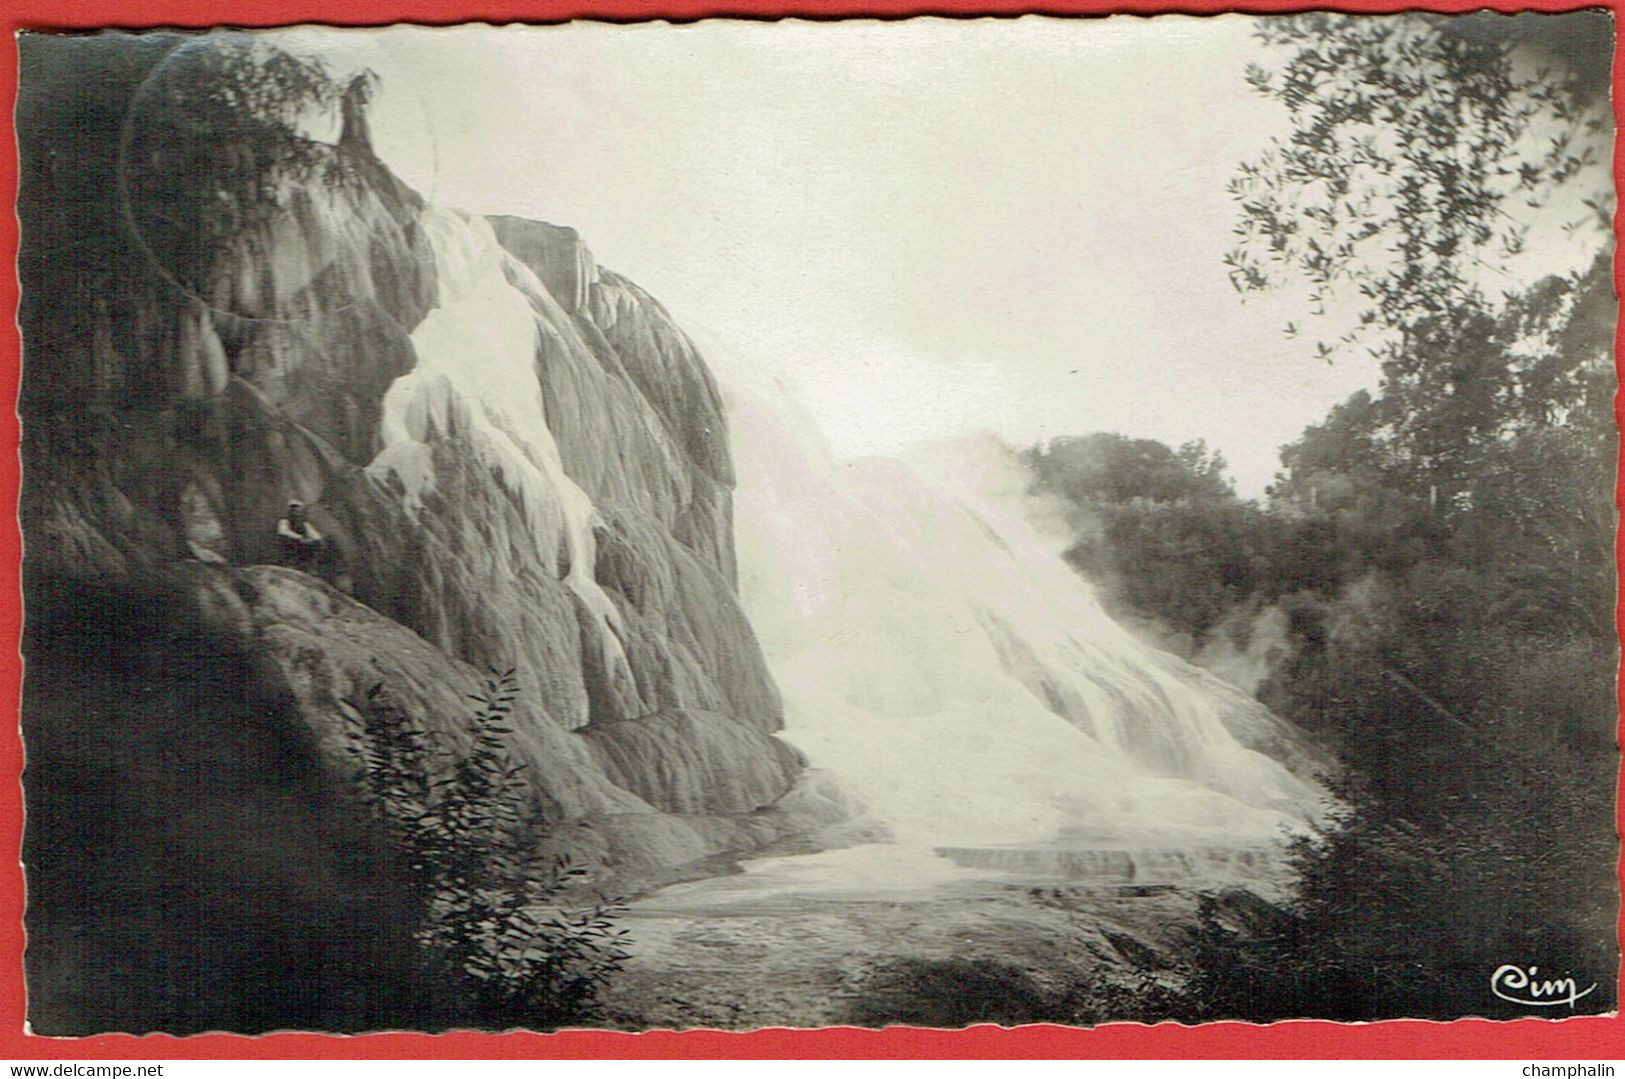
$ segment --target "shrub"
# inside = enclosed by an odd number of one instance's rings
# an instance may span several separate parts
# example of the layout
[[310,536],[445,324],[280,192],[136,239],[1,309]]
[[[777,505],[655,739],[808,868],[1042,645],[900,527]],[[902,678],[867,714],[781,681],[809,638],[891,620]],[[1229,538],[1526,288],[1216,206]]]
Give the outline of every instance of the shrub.
[[525,1026],[551,1029],[590,1018],[600,990],[627,957],[628,934],[613,925],[623,906],[607,899],[578,910],[560,906],[587,871],[563,858],[548,858],[539,852],[541,816],[505,737],[516,690],[512,671],[492,674],[469,723],[470,747],[464,751],[422,725],[393,703],[382,684],[371,687],[363,703],[348,702],[362,721],[350,734],[350,747],[360,766],[360,783],[406,862],[421,913],[415,933],[427,998],[438,998],[444,1021],[491,1027]]
[[193,293],[209,297],[220,252],[287,214],[289,197],[302,186],[318,182],[337,188],[355,181],[354,164],[330,145],[309,136],[308,130],[334,115],[346,86],[319,57],[298,55],[248,34],[215,33],[182,40],[154,69],[131,104],[120,142],[119,185],[136,238],[174,283]]
[[1421,827],[1396,816],[1393,807],[1354,777],[1337,784],[1345,808],[1328,836],[1297,841],[1290,856],[1299,881],[1294,899],[1273,916],[1238,925],[1223,897],[1204,897],[1176,1016],[1193,1022],[1235,1018],[1259,1021],[1308,1017],[1346,1021],[1397,1018],[1521,1017],[1539,1010],[1500,1001],[1490,993],[1489,976],[1502,963],[1534,965],[1599,985],[1574,1011],[1590,1015],[1612,1007],[1617,950],[1609,933],[1615,893],[1604,871],[1613,864],[1613,844],[1594,829],[1567,828],[1592,776],[1586,769],[1557,773],[1535,762],[1516,761],[1501,765],[1499,787],[1471,792],[1435,827]]

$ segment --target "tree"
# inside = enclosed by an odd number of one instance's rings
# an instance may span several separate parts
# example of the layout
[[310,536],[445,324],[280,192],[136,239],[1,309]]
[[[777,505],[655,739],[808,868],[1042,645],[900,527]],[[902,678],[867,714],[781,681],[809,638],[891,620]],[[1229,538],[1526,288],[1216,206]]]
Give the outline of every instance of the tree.
[[1108,604],[1138,618],[1154,620],[1173,634],[1167,644],[1193,652],[1227,613],[1244,602],[1259,588],[1256,572],[1263,523],[1257,508],[1239,500],[1225,474],[1225,460],[1199,440],[1185,443],[1176,450],[1153,440],[1098,433],[1079,437],[1060,438],[1028,450],[1022,457],[1034,474],[1034,490],[1065,501],[1078,536],[1064,556],[1081,573],[1102,587]]
[[1249,70],[1248,82],[1287,107],[1293,131],[1242,166],[1231,188],[1240,206],[1239,247],[1225,261],[1243,293],[1295,280],[1308,284],[1312,309],[1357,297],[1359,328],[1383,367],[1379,392],[1354,395],[1285,450],[1270,511],[1337,555],[1330,585],[1290,595],[1291,657],[1260,689],[1263,702],[1328,739],[1347,771],[1338,784],[1347,812],[1329,834],[1296,847],[1297,895],[1280,918],[1249,937],[1229,930],[1211,912],[1197,938],[1202,960],[1190,983],[1200,1018],[1457,1016],[1503,1008],[1484,991],[1489,972],[1515,954],[1571,969],[1602,986],[1581,1007],[1607,1009],[1618,963],[1613,812],[1616,643],[1612,627],[1613,293],[1608,257],[1521,286],[1512,274],[1537,210],[1566,200],[1605,224],[1607,201],[1575,189],[1605,183],[1607,23],[1584,14],[1560,19],[1413,15],[1377,18],[1321,14],[1260,22],[1264,42],[1291,50],[1278,71]]
[[347,88],[318,57],[296,55],[253,34],[214,33],[181,40],[154,68],[131,103],[120,141],[118,180],[128,225],[162,274],[188,292],[207,296],[213,263],[228,246],[286,213],[289,194],[314,178],[336,186],[354,178],[354,161],[309,134],[319,122],[332,117]]
[[427,997],[440,1000],[441,1021],[495,1027],[551,1028],[589,1018],[598,992],[626,958],[627,933],[612,924],[623,908],[606,900],[574,911],[559,906],[586,871],[564,860],[546,858],[538,849],[540,814],[530,801],[521,763],[507,749],[507,719],[517,692],[511,671],[490,678],[469,724],[470,749],[465,751],[425,728],[395,704],[382,684],[371,687],[364,702],[346,702],[358,720],[349,742],[364,793],[392,835],[408,868],[422,915],[416,931]]
[[1245,76],[1254,89],[1287,107],[1293,130],[1241,165],[1229,188],[1239,205],[1238,245],[1225,259],[1233,283],[1242,292],[1269,289],[1293,277],[1308,283],[1317,313],[1334,295],[1351,289],[1361,297],[1360,326],[1343,337],[1346,343],[1371,330],[1387,334],[1383,352],[1404,351],[1415,326],[1479,303],[1483,280],[1527,244],[1530,212],[1573,184],[1594,184],[1599,192],[1586,202],[1600,233],[1608,227],[1607,183],[1609,22],[1606,15],[1526,16],[1412,14],[1376,17],[1311,13],[1258,20],[1260,41],[1293,51],[1277,71],[1251,65]]
[[1097,433],[1084,436],[1058,438],[1027,451],[1023,458],[1034,471],[1040,488],[1050,493],[1063,495],[1075,503],[1123,503],[1138,499],[1161,503],[1231,497],[1231,486],[1225,475],[1226,464],[1221,454],[1211,452],[1201,440],[1184,443],[1177,451],[1153,439],[1135,439],[1112,433]]

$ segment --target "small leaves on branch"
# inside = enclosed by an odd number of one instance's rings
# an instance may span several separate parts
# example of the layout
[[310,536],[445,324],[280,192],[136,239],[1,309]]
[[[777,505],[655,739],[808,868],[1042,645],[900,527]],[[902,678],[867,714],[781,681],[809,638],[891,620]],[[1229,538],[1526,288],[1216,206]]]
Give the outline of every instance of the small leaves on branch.
[[[1315,292],[1314,308],[1348,289],[1365,303],[1356,333],[1389,333],[1384,349],[1398,348],[1415,320],[1444,314],[1477,299],[1486,274],[1497,274],[1528,246],[1528,212],[1544,205],[1556,191],[1593,173],[1604,183],[1608,100],[1585,63],[1565,64],[1561,54],[1518,35],[1512,20],[1413,13],[1379,18],[1320,12],[1258,20],[1258,40],[1291,53],[1277,70],[1249,64],[1243,77],[1255,91],[1284,105],[1293,128],[1240,166],[1227,187],[1239,209],[1235,246],[1223,259],[1233,286],[1243,294],[1273,288],[1293,279],[1307,283]],[[1606,222],[1605,196],[1598,196],[1593,216]]]
[[245,241],[287,212],[293,194],[312,181],[336,189],[357,180],[356,163],[332,145],[312,137],[312,132],[333,120],[346,86],[318,57],[298,55],[255,35],[228,32],[202,35],[182,43],[163,59],[131,103],[120,144],[120,189],[136,239],[179,286],[206,296],[215,260],[235,241]]
[[567,895],[584,884],[587,871],[564,857],[541,853],[540,814],[524,777],[525,765],[509,750],[510,716],[518,694],[513,670],[492,673],[481,693],[468,695],[480,705],[467,724],[469,746],[464,750],[447,736],[428,730],[395,704],[383,684],[372,686],[362,703],[345,702],[359,721],[349,734],[349,749],[360,767],[359,783],[402,854],[422,910],[416,933],[425,983],[451,999],[449,1022],[494,1027],[552,1028],[590,1017],[600,991],[627,958],[628,934],[614,925],[625,907],[606,898],[580,909],[564,906]]

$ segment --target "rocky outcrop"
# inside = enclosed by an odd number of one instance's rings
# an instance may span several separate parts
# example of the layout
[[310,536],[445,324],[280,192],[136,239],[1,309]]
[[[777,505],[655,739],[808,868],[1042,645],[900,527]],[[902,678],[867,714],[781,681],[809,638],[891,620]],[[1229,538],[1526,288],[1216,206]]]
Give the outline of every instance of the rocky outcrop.
[[[201,1022],[345,1024],[309,1002],[253,1004],[252,986],[301,979],[313,1000],[341,981],[360,1014],[389,1010],[329,967],[355,961],[375,888],[388,888],[389,863],[354,802],[353,702],[381,683],[401,710],[456,741],[485,668],[515,669],[521,689],[510,742],[555,845],[596,868],[595,884],[612,890],[669,878],[688,862],[771,843],[839,816],[839,804],[797,788],[801,759],[776,738],[781,704],[735,594],[729,447],[719,393],[701,357],[656,301],[597,264],[572,230],[511,218],[484,220],[425,205],[372,155],[356,87],[344,98],[345,134],[316,164],[323,181],[280,177],[275,210],[203,255],[207,273],[175,274],[119,198],[142,199],[121,157],[121,130],[164,101],[141,90],[173,56],[177,38],[28,38],[21,95],[25,592],[29,606],[24,721],[29,757],[31,929],[30,975],[37,1030],[194,1029]],[[229,911],[242,939],[294,941],[262,955],[231,949],[242,1009],[222,1008],[219,993],[174,990],[173,968],[207,944],[132,946],[122,925],[221,923],[217,899],[245,880],[278,881],[286,902]],[[276,530],[290,500],[302,501],[324,542],[317,557],[293,559]],[[152,865],[155,879],[195,878],[194,889],[114,888],[110,882],[132,855]],[[122,975],[153,992],[118,990]]]
[[778,797],[800,771],[803,758],[784,743],[723,717],[682,710],[590,726],[585,733],[607,774],[621,787],[634,791],[648,803],[670,813],[706,814],[746,812]]
[[587,311],[592,285],[599,283],[599,272],[594,257],[575,229],[506,215],[492,215],[488,219],[499,242],[525,264],[535,270],[548,291],[566,311],[573,315]]

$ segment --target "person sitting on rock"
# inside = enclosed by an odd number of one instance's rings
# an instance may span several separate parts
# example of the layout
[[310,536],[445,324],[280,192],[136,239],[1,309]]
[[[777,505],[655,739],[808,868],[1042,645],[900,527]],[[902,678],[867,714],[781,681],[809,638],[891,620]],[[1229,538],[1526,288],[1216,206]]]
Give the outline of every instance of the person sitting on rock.
[[325,542],[321,534],[308,521],[304,504],[296,500],[288,503],[286,516],[278,521],[277,536],[281,546],[284,561],[295,568],[308,572],[315,572],[321,564]]

